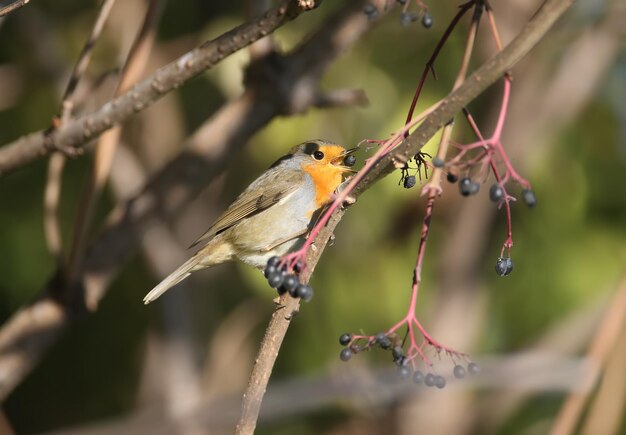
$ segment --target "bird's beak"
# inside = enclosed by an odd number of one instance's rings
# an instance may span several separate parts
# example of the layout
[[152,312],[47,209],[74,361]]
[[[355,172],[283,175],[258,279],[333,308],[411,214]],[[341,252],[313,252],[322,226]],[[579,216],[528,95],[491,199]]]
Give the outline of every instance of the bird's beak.
[[345,157],[352,154],[358,150],[358,146],[347,150],[334,158],[331,162],[331,163],[339,168],[341,168],[344,172],[349,173],[355,173],[358,172],[354,170],[350,167],[346,166],[343,164]]

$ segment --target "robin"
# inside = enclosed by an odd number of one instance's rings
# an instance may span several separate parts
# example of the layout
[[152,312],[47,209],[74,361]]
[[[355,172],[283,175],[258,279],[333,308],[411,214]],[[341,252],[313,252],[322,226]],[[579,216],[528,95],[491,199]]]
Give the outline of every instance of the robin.
[[263,270],[270,257],[283,255],[300,247],[322,209],[331,199],[335,191],[342,182],[345,174],[354,172],[349,166],[354,160],[344,162],[345,158],[354,152],[356,148],[348,150],[340,146],[324,140],[311,140],[295,146],[255,180],[247,188],[191,247],[202,244],[202,248],[149,292],[144,299],[145,304],[152,302],[167,290],[185,279],[193,272],[236,259]]

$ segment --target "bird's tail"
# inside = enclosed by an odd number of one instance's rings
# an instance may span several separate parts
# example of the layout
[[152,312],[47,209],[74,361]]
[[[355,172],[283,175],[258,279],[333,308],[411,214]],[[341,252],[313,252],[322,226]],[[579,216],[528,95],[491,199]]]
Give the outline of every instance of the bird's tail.
[[143,299],[144,305],[152,302],[162,295],[166,291],[188,277],[198,264],[199,260],[198,256],[196,254],[177,269],[169,275],[150,291]]

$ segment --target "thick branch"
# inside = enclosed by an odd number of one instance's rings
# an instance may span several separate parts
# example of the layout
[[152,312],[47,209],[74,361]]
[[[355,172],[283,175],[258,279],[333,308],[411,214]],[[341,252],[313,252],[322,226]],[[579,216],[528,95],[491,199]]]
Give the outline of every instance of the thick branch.
[[54,144],[57,148],[80,147],[113,126],[124,121],[134,114],[148,107],[162,97],[202,72],[212,67],[228,56],[272,32],[305,10],[298,0],[282,0],[278,7],[272,9],[257,19],[239,26],[211,41],[205,43],[165,66],[158,69],[153,75],[134,86],[126,93],[108,102],[95,112],[84,115],[51,132],[41,131],[30,134],[0,148],[0,176],[47,155],[52,151],[52,147],[46,144]]
[[[380,179],[394,170],[394,162],[399,161],[406,162],[420,150],[430,138],[458,112],[509,70],[540,41],[554,23],[568,8],[574,0],[548,0],[532,19],[503,51],[489,60],[469,77],[463,84],[445,98],[437,108],[426,119],[394,152],[380,160],[354,190],[355,197],[363,193]],[[253,434],[260,408],[275,361],[293,315],[298,310],[299,302],[283,295],[278,307],[272,316],[264,337],[243,399],[242,415],[235,431],[239,434]],[[343,209],[337,209],[324,229],[316,238],[315,245],[317,249],[309,251],[307,259],[308,270],[313,270],[325,247],[329,237],[345,212]],[[307,282],[310,274],[303,277]]]

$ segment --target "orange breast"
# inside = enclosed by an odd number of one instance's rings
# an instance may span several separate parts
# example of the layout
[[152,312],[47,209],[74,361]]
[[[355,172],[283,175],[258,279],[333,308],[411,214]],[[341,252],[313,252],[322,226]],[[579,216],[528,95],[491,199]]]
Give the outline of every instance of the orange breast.
[[314,163],[316,162],[302,165],[302,169],[312,177],[316,190],[316,202],[317,208],[320,208],[330,200],[333,193],[342,182],[342,170],[331,164],[325,163]]

